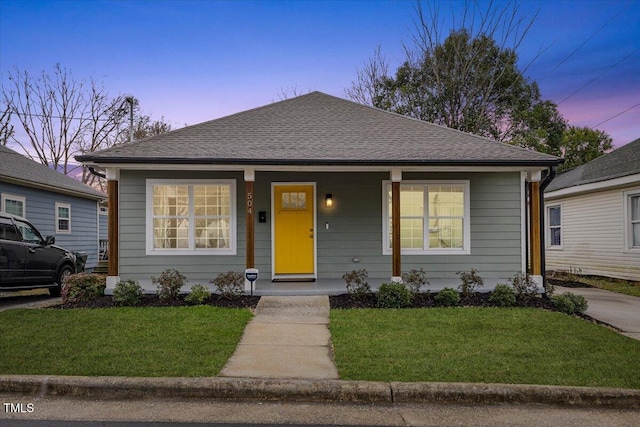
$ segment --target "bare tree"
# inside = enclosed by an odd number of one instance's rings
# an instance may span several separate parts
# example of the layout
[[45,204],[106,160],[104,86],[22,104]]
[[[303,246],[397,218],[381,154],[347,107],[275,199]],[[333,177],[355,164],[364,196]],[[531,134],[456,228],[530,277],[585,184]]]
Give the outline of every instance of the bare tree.
[[3,112],[0,116],[0,145],[7,145],[9,139],[13,136],[14,132],[14,128],[11,122],[11,111],[8,106],[0,110]]
[[373,56],[367,60],[362,68],[357,70],[356,81],[352,83],[351,87],[345,90],[345,93],[350,99],[365,105],[377,105],[384,95],[384,89],[386,81],[388,78],[388,62],[385,56],[381,52],[381,47],[379,44],[374,50]]

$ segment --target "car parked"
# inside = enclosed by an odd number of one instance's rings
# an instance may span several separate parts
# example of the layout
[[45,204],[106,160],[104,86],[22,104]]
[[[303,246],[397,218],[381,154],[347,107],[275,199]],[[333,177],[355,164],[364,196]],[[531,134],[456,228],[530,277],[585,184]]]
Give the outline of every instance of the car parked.
[[43,238],[40,232],[30,222],[23,218],[0,212],[0,291],[48,288],[51,296],[60,296],[63,280],[68,276],[75,273],[77,259],[76,254],[71,251],[55,245],[55,238],[51,236]]

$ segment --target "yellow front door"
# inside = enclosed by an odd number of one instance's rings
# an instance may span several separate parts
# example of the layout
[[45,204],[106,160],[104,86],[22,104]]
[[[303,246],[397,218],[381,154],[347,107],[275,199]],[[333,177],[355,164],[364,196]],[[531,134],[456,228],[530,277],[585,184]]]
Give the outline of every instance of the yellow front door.
[[314,244],[315,240],[314,219],[314,186],[309,184],[293,185],[274,185],[274,253],[275,275],[299,275],[306,276],[314,274]]

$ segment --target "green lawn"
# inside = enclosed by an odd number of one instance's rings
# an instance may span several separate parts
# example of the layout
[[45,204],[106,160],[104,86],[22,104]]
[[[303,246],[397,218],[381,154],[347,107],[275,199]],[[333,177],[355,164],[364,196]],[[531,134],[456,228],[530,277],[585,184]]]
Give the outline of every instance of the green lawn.
[[536,309],[460,308],[431,308],[425,309],[386,310],[369,309],[347,310],[332,310],[330,327],[337,365],[341,378],[348,380],[513,383],[584,386],[598,386],[640,389],[640,342],[623,336],[603,327],[568,315]]
[[129,308],[78,310],[11,310],[0,312],[0,374],[76,375],[99,376],[216,376],[237,347],[245,326],[252,316],[249,310],[216,308],[208,306],[173,308]]
[[588,277],[580,276],[578,280],[595,287],[606,290],[616,292],[633,296],[640,297],[640,282],[633,282],[620,279],[609,278],[592,276]]

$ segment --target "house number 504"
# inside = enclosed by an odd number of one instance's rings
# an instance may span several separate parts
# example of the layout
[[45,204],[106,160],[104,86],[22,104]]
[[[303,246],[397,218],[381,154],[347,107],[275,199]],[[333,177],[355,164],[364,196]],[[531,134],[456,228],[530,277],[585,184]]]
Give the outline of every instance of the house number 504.
[[253,194],[252,192],[248,192],[246,196],[247,200],[247,212],[249,215],[253,214]]

